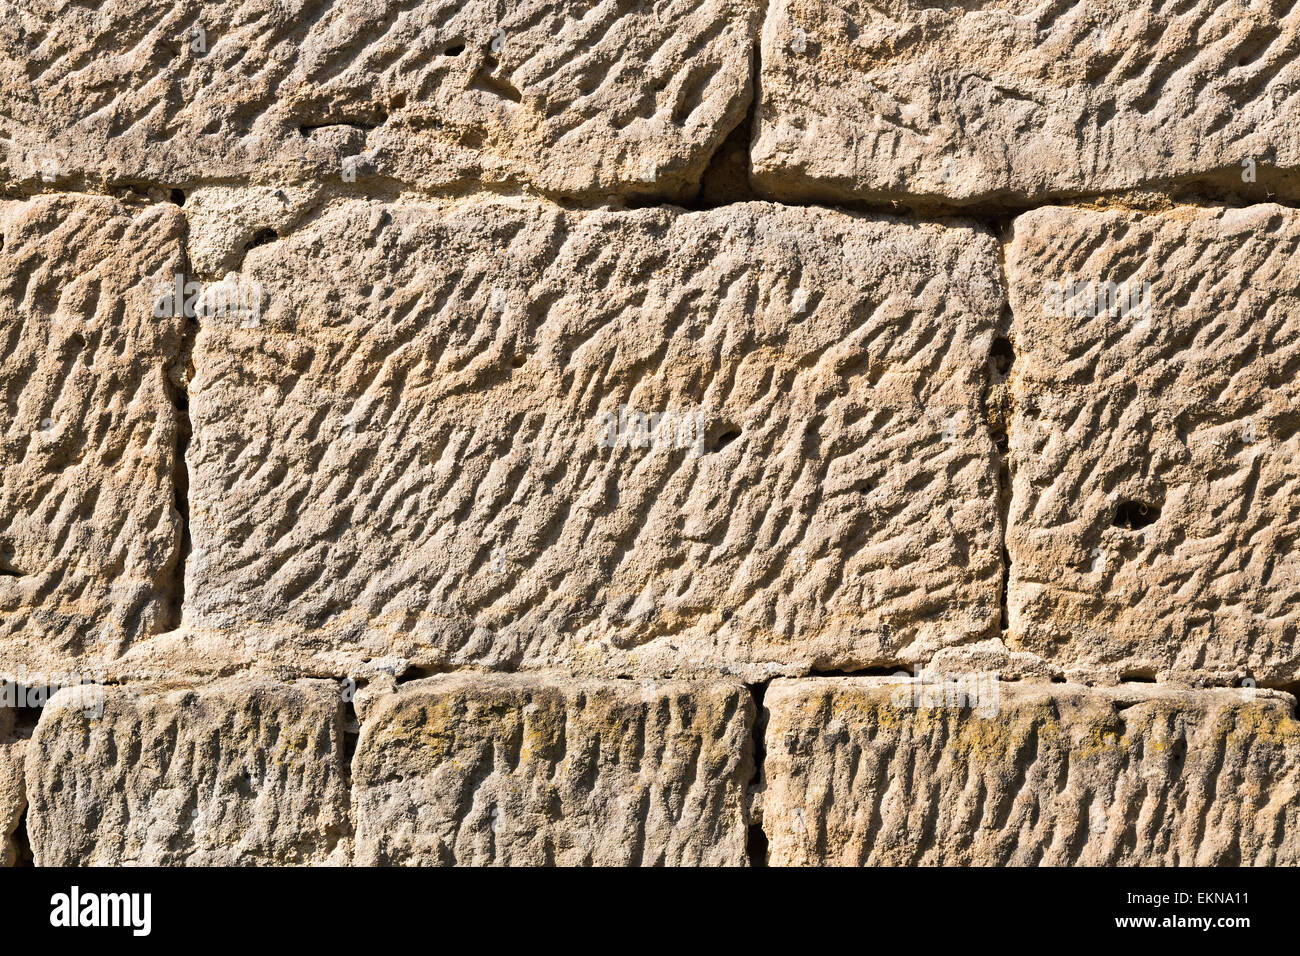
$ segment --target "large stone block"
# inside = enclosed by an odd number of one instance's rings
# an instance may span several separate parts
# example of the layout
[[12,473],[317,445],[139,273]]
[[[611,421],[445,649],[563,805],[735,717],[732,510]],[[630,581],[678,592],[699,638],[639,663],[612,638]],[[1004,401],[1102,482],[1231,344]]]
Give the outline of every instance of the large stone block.
[[21,673],[42,684],[41,671],[62,674],[81,668],[92,670],[140,638],[167,629],[178,616],[181,521],[177,506],[176,448],[181,437],[171,375],[179,372],[183,318],[154,315],[160,292],[172,289],[183,266],[181,215],[169,204],[134,209],[106,197],[50,197],[0,203],[0,663],[2,673]]
[[1017,218],[1006,256],[1017,350],[1012,389],[1009,620],[1008,643],[1055,661],[1077,676],[1112,682],[1125,675],[1187,680],[1292,682],[1300,672],[1297,637],[1300,559],[1295,547],[1300,529],[1300,212],[1269,204],[1240,209],[1180,207],[1155,215],[1059,208],[1038,210]]
[[1300,764],[1300,725],[1292,716],[1293,698],[1273,691],[1175,689],[1142,683],[1104,689],[1065,684],[967,683],[965,708],[954,686],[884,678],[776,680],[768,690],[763,824],[773,865],[1275,865],[1300,863],[1298,775]]
[[10,148],[0,156],[0,183],[154,182],[176,187],[200,180],[242,177],[279,185],[314,177],[336,182],[395,179],[424,187],[528,183],[555,194],[688,195],[725,137],[742,119],[752,96],[751,64],[760,12],[755,0],[629,0],[604,4],[427,0],[123,0],[91,8],[58,0],[31,0],[16,7],[0,4],[0,137]]
[[780,196],[903,202],[914,205],[982,203],[1022,206],[1045,198],[1132,189],[1183,177],[1211,177],[1218,186],[1244,189],[1243,173],[1300,196],[1300,16],[1292,5],[1275,0],[1248,3],[1201,0],[1180,4],[1099,0],[1083,4],[1042,4],[1030,1],[950,3],[900,0],[881,5],[861,0],[773,0],[763,28],[760,108],[752,167],[761,190]]
[[351,851],[351,832],[343,737],[343,711],[338,685],[323,680],[283,684],[255,678],[221,680],[194,689],[70,688],[56,694],[44,710],[27,753],[28,832],[36,865],[278,865],[346,862]]
[[366,710],[353,769],[359,864],[450,865],[744,865],[746,861],[747,790],[753,771],[750,734],[754,713],[753,699],[742,685],[720,682],[576,681],[566,676],[459,674],[407,683]]
[[579,213],[527,201],[470,201],[443,205],[340,202],[281,240],[251,249],[236,280],[259,289],[266,307],[256,320],[203,319],[189,394],[195,434],[189,453],[193,552],[187,565],[186,623],[197,633],[239,637],[246,658],[342,673],[373,657],[398,656],[425,667],[477,665],[659,675],[730,668],[748,674],[896,662],[997,630],[1001,568],[995,455],[983,411],[988,355],[1002,305],[995,241],[983,231],[754,203],[694,214],[665,209]]

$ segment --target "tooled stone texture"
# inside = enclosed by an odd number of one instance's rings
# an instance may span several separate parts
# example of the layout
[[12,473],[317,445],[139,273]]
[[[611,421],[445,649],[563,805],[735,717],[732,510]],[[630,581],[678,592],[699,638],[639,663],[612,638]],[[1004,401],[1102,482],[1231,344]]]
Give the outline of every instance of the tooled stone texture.
[[577,213],[530,201],[472,201],[442,204],[338,202],[283,239],[249,250],[238,280],[259,286],[267,305],[257,324],[220,317],[202,319],[189,398],[195,437],[189,449],[192,551],[187,564],[186,626],[230,644],[237,659],[348,672],[373,657],[398,656],[422,667],[477,665],[656,675],[723,669],[752,674],[910,659],[996,629],[1001,565],[993,449],[981,406],[989,349],[1002,302],[993,237],[967,226],[939,226],[751,203],[695,214],[665,209]]
[[315,680],[284,684],[248,677],[217,681],[193,688],[80,687],[60,691],[47,703],[27,752],[28,833],[36,865],[220,865],[346,863],[351,847],[340,688],[335,682]]
[[0,663],[10,672],[59,673],[100,666],[139,638],[166,629],[175,617],[181,530],[174,473],[179,423],[173,396],[181,343],[181,318],[154,316],[156,298],[183,268],[183,220],[171,204],[134,208],[104,197],[51,196],[0,204]]
[[20,5],[0,2],[0,136],[11,145],[0,157],[0,182],[72,184],[146,180],[175,186],[237,176],[278,186],[314,179],[338,184],[393,179],[424,187],[528,183],[555,194],[684,196],[692,192],[710,157],[743,117],[752,93],[751,60],[760,12],[755,0],[636,0],[603,4],[427,0],[124,0],[90,9],[56,0],[28,0]]
[[900,0],[883,5],[857,0],[772,0],[763,26],[758,124],[752,167],[761,192],[783,198],[864,199],[918,204],[1007,203],[1021,206],[1053,196],[1109,192],[1209,174],[1240,190],[1248,158],[1260,184],[1278,167],[1277,182],[1300,196],[1300,10],[1288,3],[1205,0],[1179,4],[1103,0],[1082,4],[1030,2],[938,4],[922,0]]
[[845,678],[774,681],[768,690],[763,824],[772,865],[1293,865],[1300,861],[1298,779],[1300,732],[1290,695],[1242,689],[1194,690],[1135,684],[1103,689],[1066,684],[986,684],[976,706],[959,707],[960,698],[907,679]]
[[746,861],[746,790],[753,772],[750,737],[755,706],[745,687],[725,682],[577,681],[565,675],[495,675],[462,673],[406,683],[368,707],[353,767],[358,863],[418,865],[743,865]]
[[1246,676],[1261,682],[1292,682],[1300,671],[1296,630],[1300,617],[1300,412],[1300,255],[1300,212],[1267,203],[1243,209],[1180,207],[1155,215],[1047,207],[1016,218],[1007,257],[1017,355],[1012,377],[1009,621],[1008,645],[1049,659],[1076,677],[1111,683],[1126,674],[1227,683]]

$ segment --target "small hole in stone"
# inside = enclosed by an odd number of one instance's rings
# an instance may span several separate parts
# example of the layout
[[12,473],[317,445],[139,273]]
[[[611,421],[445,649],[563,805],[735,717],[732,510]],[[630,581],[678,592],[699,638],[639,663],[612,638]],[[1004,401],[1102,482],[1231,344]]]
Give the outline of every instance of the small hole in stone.
[[178,206],[184,206],[186,199],[186,195],[184,191],[180,189],[172,189],[170,192],[170,201]]
[[522,367],[526,362],[526,356],[520,355],[514,355],[511,360],[511,367],[517,369]]
[[462,54],[465,49],[465,45],[463,42],[450,45],[443,51],[444,55],[452,57],[456,57]]
[[741,433],[740,430],[732,429],[725,432],[718,437],[714,444],[713,451],[720,451],[739,437]]
[[853,486],[853,491],[860,494],[865,494],[874,490],[875,486],[871,481],[863,479]]
[[264,229],[257,232],[244,247],[246,252],[256,247],[276,241],[278,237],[277,233],[271,229]]
[[997,337],[992,344],[989,357],[993,367],[998,375],[1005,378],[1014,363],[1015,355],[1010,341],[1005,337]]
[[1155,673],[1150,670],[1133,670],[1121,673],[1120,679],[1122,683],[1156,683]]
[[1115,527],[1127,530],[1137,530],[1147,527],[1159,519],[1161,512],[1157,505],[1133,500],[1126,500],[1117,507],[1113,523]]

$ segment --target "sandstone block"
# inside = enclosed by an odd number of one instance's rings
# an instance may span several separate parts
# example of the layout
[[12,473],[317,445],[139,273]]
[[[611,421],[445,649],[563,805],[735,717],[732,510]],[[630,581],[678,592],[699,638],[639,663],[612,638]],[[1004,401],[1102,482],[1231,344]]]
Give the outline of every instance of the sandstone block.
[[1268,204],[1239,209],[1181,207],[1154,215],[1058,208],[1037,210],[1017,218],[1007,257],[1017,355],[1012,375],[1009,644],[1051,659],[1078,676],[1113,682],[1123,675],[1227,683],[1242,677],[1271,682],[1293,681],[1300,672],[1297,635],[1300,559],[1293,544],[1300,535],[1300,265],[1300,212]]
[[201,319],[189,396],[195,436],[190,448],[192,553],[187,564],[186,624],[206,634],[237,635],[248,658],[347,672],[372,658],[396,656],[424,667],[473,665],[655,675],[724,668],[756,674],[908,659],[997,629],[1001,559],[996,464],[983,410],[989,352],[1002,302],[994,240],[982,231],[752,203],[697,214],[661,209],[580,213],[524,201],[472,201],[444,204],[338,203],[284,238],[249,250],[238,280],[259,287],[266,306],[256,323]]
[[343,714],[338,685],[323,680],[282,684],[252,677],[219,681],[194,689],[73,688],[60,691],[45,708],[27,753],[28,830],[36,865],[284,865],[347,862],[351,841],[343,741]]
[[1029,2],[941,4],[910,0],[880,6],[863,0],[773,0],[763,26],[758,130],[752,159],[759,189],[774,196],[956,204],[1023,205],[1052,197],[1126,190],[1185,177],[1208,177],[1240,190],[1248,159],[1255,178],[1300,194],[1300,21],[1289,4],[1204,0],[1176,5],[1133,4],[1110,0],[1070,6]]
[[576,681],[566,676],[460,674],[410,682],[368,709],[353,766],[359,864],[450,865],[744,865],[746,858],[746,790],[753,772],[750,735],[754,703],[743,686],[721,682]]
[[338,183],[397,180],[424,187],[527,183],[556,194],[685,195],[696,186],[711,155],[743,117],[752,96],[751,57],[758,29],[759,4],[751,0],[631,0],[614,4],[447,2],[435,0],[184,0],[125,0],[92,9],[51,0],[34,0],[10,9],[0,36],[0,133],[12,145],[0,161],[0,184],[148,181],[177,187],[201,180],[242,177],[277,186],[313,178]]
[[1065,684],[988,683],[974,708],[909,678],[776,680],[768,690],[763,820],[772,865],[1293,865],[1300,860],[1298,778],[1300,732],[1290,695],[1234,689],[1190,690],[1140,684],[1104,689]]
[[34,674],[97,667],[139,638],[167,629],[177,616],[181,535],[175,463],[180,432],[171,374],[178,373],[183,317],[155,315],[155,302],[183,270],[183,220],[172,205],[130,208],[109,198],[53,196],[0,205],[0,506],[0,672]]

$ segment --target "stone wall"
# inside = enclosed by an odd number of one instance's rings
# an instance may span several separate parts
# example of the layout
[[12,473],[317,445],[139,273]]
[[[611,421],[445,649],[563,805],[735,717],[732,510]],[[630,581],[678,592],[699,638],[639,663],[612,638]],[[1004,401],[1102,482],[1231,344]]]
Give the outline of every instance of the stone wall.
[[1300,9],[1275,0],[1057,4],[830,0],[230,0],[0,1],[0,864],[98,864],[1279,864],[1300,862],[1300,632]]

